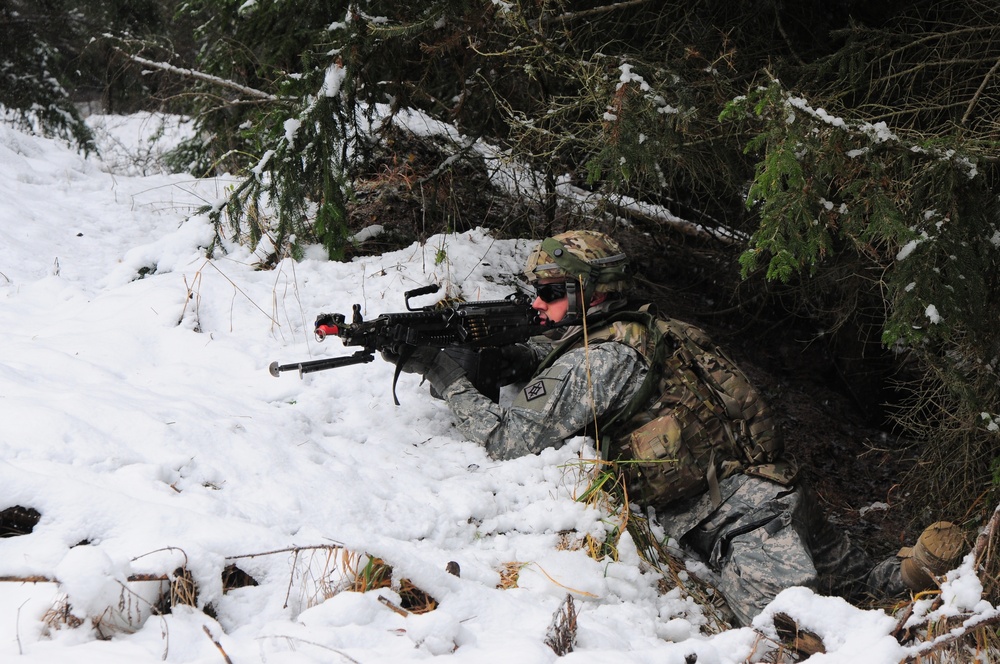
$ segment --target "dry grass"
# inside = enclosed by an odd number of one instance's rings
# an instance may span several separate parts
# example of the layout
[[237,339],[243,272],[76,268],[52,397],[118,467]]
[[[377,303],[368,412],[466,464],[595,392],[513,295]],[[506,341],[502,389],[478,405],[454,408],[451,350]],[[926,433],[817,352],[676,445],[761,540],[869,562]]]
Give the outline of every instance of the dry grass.
[[409,613],[420,614],[435,610],[437,606],[437,600],[405,578],[401,578],[394,583],[393,569],[384,560],[362,554],[349,553],[342,557],[342,568],[348,583],[342,590],[354,592],[366,592],[383,588],[389,588],[396,591],[400,597],[400,607]]
[[[180,567],[177,573],[184,572],[172,580],[165,576],[133,577],[122,584],[117,603],[104,608],[99,614],[81,617],[74,612],[70,596],[63,595],[45,613],[42,618],[46,634],[51,636],[52,632],[65,628],[74,629],[89,623],[98,639],[107,640],[119,634],[127,634],[138,631],[150,616],[169,613],[173,605],[190,603],[193,607],[197,601],[197,591],[189,571]],[[152,589],[142,587],[151,583],[158,584]]]
[[66,627],[73,629],[82,625],[83,621],[72,613],[72,609],[69,603],[67,596],[63,596],[50,608],[43,614],[42,621],[45,627],[46,633]]
[[567,595],[563,603],[555,613],[546,635],[545,643],[559,656],[563,656],[573,651],[576,643],[577,627],[577,612],[572,595]]
[[657,538],[647,517],[622,506],[629,504],[627,487],[614,464],[595,460],[584,460],[579,467],[587,471],[589,480],[583,493],[576,499],[587,503],[606,514],[606,520],[610,527],[604,539],[599,540],[589,535],[585,538],[588,555],[597,560],[608,558],[619,560],[618,547],[622,533],[628,532],[644,564],[661,575],[659,589],[663,594],[677,587],[686,595],[691,597],[703,608],[710,633],[718,633],[731,628],[733,617],[721,594],[708,584],[688,571],[682,559],[669,550],[666,543]]
[[499,571],[501,580],[497,587],[499,589],[505,590],[518,587],[518,580],[521,570],[529,563],[513,562],[508,562],[503,565]]

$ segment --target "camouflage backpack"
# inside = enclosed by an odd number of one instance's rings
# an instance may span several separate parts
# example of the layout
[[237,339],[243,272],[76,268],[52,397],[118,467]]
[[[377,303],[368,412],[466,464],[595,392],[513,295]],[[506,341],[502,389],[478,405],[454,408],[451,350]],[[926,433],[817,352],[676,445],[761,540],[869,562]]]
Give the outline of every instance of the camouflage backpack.
[[650,362],[650,372],[628,406],[602,425],[602,455],[610,459],[613,444],[627,480],[630,499],[642,504],[663,505],[708,491],[717,506],[721,501],[718,482],[739,472],[753,474],[789,485],[795,478],[790,464],[778,463],[783,447],[781,432],[770,408],[748,378],[701,329],[686,323],[654,317],[645,306],[641,311],[612,314],[597,331],[589,335],[589,342],[616,341],[632,346]]

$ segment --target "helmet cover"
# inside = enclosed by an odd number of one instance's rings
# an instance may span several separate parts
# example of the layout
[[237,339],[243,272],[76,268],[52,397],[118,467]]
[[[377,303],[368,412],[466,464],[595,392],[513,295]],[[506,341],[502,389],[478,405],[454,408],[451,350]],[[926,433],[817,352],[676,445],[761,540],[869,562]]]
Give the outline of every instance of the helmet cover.
[[593,293],[624,293],[628,287],[628,278],[626,274],[627,258],[617,243],[606,234],[588,230],[578,230],[561,233],[545,240],[529,254],[525,270],[525,275],[530,284],[539,280],[560,278],[568,280],[582,279],[586,290]]

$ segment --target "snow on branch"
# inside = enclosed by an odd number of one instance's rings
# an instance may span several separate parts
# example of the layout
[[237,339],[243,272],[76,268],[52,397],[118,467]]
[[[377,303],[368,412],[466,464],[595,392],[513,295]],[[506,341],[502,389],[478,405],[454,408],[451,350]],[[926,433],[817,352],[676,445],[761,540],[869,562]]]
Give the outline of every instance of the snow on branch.
[[[940,620],[945,621],[949,626],[930,640],[908,648],[909,654],[902,662],[920,662],[932,652],[939,651],[963,638],[976,629],[1000,624],[1000,609],[991,605],[988,601],[981,599],[967,612],[956,611],[957,605],[974,603],[967,598],[960,602],[955,600],[942,602],[940,597],[931,606],[941,605],[921,616],[913,616],[913,607],[901,617],[896,631],[897,637],[902,643],[904,638],[914,635],[921,627],[929,633],[928,626]],[[975,574],[975,569],[988,554],[992,541],[1000,529],[1000,504],[995,509],[989,521],[979,534],[972,551],[964,560],[962,567]],[[958,578],[952,578],[953,571],[947,577],[954,584]],[[977,581],[980,592],[983,586],[977,577]]]
[[[925,154],[935,159],[946,161],[953,161],[964,167],[968,178],[973,179],[979,174],[976,165],[967,157],[957,154],[955,150],[943,150],[923,147],[915,144],[905,145],[900,137],[890,130],[885,122],[852,124],[839,117],[832,115],[824,109],[812,107],[804,98],[788,95],[785,100],[786,107],[798,110],[820,122],[844,131],[862,134],[875,143],[885,143],[890,142],[913,153]],[[867,149],[854,151],[850,156],[861,156],[868,151]],[[794,121],[794,110],[786,120],[790,123]]]
[[269,101],[282,101],[280,97],[216,76],[193,70],[174,66],[169,63],[153,61],[127,52],[121,49],[117,49],[128,58],[141,65],[168,72],[187,78],[192,78],[233,90],[254,98]]
[[[475,151],[484,162],[493,165],[493,181],[506,188],[509,192],[540,196],[546,195],[533,186],[524,183],[537,183],[543,178],[522,164],[516,163],[509,154],[477,137],[462,136],[454,127],[414,109],[404,109],[392,116],[393,121],[402,129],[420,137],[434,136],[451,145],[451,154],[432,172],[421,180],[426,181],[447,170],[458,158]],[[592,210],[608,207],[622,218],[668,226],[690,236],[705,240],[721,242],[728,245],[746,243],[749,237],[717,221],[715,226],[709,226],[676,216],[667,207],[625,196],[610,196],[576,187],[567,178],[559,178],[555,186],[555,194],[565,203]]]

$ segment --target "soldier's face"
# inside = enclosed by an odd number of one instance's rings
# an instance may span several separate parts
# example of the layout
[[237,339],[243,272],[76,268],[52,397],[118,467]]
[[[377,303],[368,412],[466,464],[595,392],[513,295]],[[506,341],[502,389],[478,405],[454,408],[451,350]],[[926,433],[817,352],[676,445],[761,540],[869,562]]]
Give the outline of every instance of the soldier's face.
[[540,281],[536,286],[537,295],[532,303],[532,307],[539,312],[539,316],[543,322],[558,323],[566,316],[569,304],[563,280],[554,279]]

